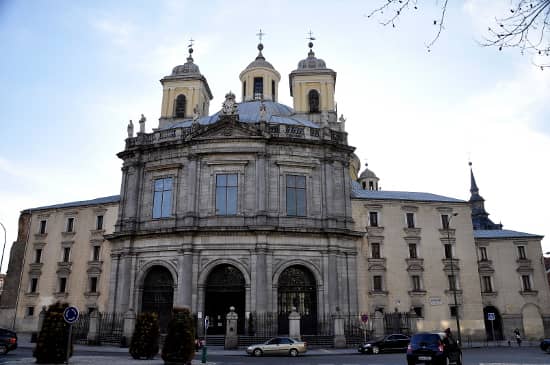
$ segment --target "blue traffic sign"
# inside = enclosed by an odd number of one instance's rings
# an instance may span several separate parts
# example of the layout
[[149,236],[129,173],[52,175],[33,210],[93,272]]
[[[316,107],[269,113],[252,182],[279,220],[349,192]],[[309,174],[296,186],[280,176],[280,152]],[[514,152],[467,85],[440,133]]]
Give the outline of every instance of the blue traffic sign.
[[495,317],[495,313],[489,312],[487,314],[488,318],[486,318],[490,321],[494,321],[496,319]]
[[68,306],[64,311],[63,315],[64,319],[67,323],[71,324],[77,321],[79,317],[79,312],[77,308],[73,306]]

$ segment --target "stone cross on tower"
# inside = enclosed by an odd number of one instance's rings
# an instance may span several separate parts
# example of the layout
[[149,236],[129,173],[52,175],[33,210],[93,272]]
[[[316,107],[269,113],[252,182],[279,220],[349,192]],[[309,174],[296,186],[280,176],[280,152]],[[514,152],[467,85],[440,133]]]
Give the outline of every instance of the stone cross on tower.
[[262,32],[261,27],[259,30],[259,33],[255,34],[259,37],[260,44],[262,42],[262,38],[265,34],[266,36],[266,34]]

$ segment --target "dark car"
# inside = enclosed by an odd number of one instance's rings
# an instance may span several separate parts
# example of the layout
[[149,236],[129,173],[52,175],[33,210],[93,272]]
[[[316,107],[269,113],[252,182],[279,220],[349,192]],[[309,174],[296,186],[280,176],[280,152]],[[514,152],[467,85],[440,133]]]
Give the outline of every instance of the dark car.
[[546,352],[549,353],[550,353],[550,338],[546,339],[543,339],[540,344],[540,346],[541,350]]
[[408,336],[401,334],[392,334],[386,336],[373,339],[366,342],[362,344],[358,347],[358,351],[362,353],[368,353],[377,354],[384,351],[406,351],[408,345],[410,340]]
[[0,354],[5,354],[16,349],[17,347],[17,334],[13,331],[1,328],[0,329]]
[[449,344],[445,344],[445,333],[441,332],[426,332],[422,333],[418,333],[412,336],[410,343],[407,349],[407,365],[413,365],[421,363],[439,365],[450,365],[448,364],[462,365],[462,353],[459,345],[455,343]]

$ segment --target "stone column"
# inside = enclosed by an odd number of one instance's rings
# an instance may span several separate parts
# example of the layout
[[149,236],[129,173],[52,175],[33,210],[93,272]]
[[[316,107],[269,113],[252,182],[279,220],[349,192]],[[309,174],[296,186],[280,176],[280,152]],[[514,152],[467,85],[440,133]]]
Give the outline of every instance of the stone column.
[[39,314],[37,329],[38,334],[42,329],[43,324],[47,311],[47,310],[46,306],[43,306]]
[[132,336],[134,331],[136,319],[136,315],[133,309],[130,308],[125,314],[124,316],[123,333],[122,345],[127,346],[131,341]]
[[338,278],[337,259],[336,255],[337,251],[329,246],[328,253],[328,296],[329,310],[332,314],[338,305],[339,291]]
[[334,333],[334,348],[346,348],[346,342],[344,326],[345,317],[340,312],[338,308],[336,314],[331,317],[333,317]]
[[266,254],[267,250],[265,240],[266,242],[265,236],[261,236],[257,239],[264,242],[259,242],[256,248],[256,305],[255,309],[257,313],[263,313],[267,311],[267,299],[268,295],[267,278],[267,263]]
[[384,334],[384,316],[381,312],[377,311],[376,310],[373,316],[373,328],[374,336],[376,337],[385,335]]
[[418,331],[417,327],[417,322],[418,318],[415,311],[411,308],[410,313],[409,311],[410,325],[410,329],[412,335]]
[[99,311],[95,310],[90,314],[89,323],[89,328],[87,336],[87,341],[88,345],[99,345],[99,317],[98,312]]
[[238,349],[238,340],[237,327],[238,315],[235,311],[235,307],[231,306],[230,311],[226,316],[226,332],[224,349]]
[[297,339],[301,339],[300,328],[300,314],[296,311],[296,307],[293,307],[291,312],[288,317],[289,321],[289,337]]
[[192,287],[193,265],[193,254],[191,249],[186,249],[183,254],[183,267],[179,269],[182,274],[182,280],[183,287],[182,296],[183,306],[192,309],[192,293],[193,289]]

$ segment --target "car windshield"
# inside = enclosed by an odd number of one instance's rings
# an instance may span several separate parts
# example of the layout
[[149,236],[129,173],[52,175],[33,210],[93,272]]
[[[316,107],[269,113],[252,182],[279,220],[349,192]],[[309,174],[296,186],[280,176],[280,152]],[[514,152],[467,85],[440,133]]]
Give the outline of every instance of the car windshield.
[[425,345],[432,344],[439,344],[440,340],[440,339],[439,335],[435,334],[417,334],[412,337],[411,342],[414,347],[414,345],[418,345],[427,344]]

